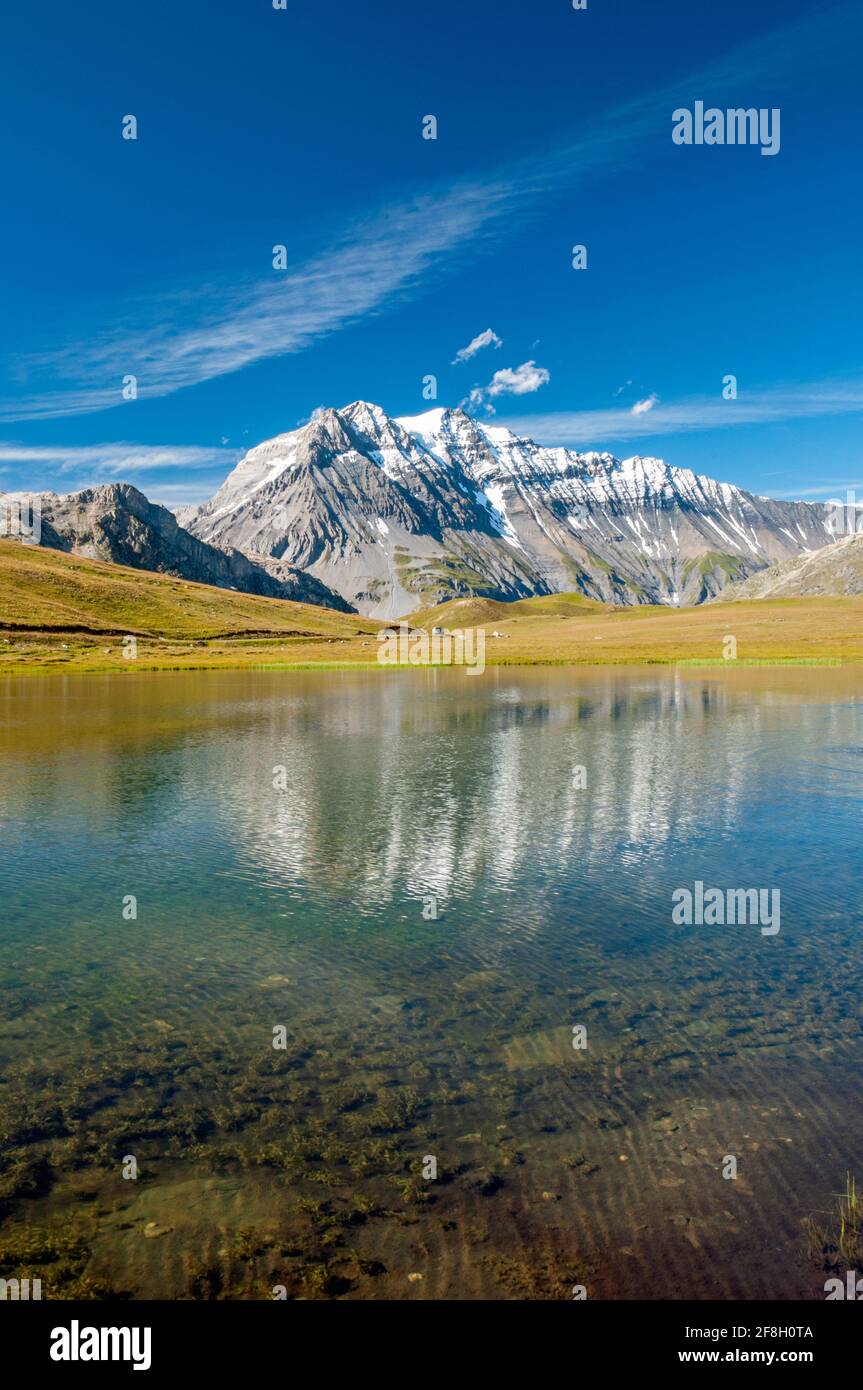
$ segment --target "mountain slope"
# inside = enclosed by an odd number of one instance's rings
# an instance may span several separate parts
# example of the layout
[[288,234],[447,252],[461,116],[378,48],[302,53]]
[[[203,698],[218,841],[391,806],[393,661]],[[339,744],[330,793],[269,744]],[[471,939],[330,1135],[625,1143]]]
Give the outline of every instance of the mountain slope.
[[722,601],[750,599],[822,596],[851,596],[863,594],[863,535],[854,535],[843,538],[827,548],[771,566],[741,583],[729,585],[721,594]]
[[350,605],[313,576],[305,574],[286,564],[256,561],[231,548],[217,548],[188,533],[169,510],[151,501],[129,484],[107,484],[64,496],[48,493],[37,496],[41,510],[41,545],[85,557],[175,575],[192,581],[254,594],[316,604],[350,612]]
[[830,510],[821,504],[773,501],[650,458],[617,459],[611,455],[543,447],[455,410],[434,410],[422,416],[393,419],[377,406],[357,402],[340,410],[323,410],[308,425],[260,444],[243,458],[213,498],[184,520],[193,534],[215,545],[235,547],[261,563],[286,562],[316,576],[361,611],[388,619],[469,593],[504,600],[568,591],[620,604],[699,602],[769,564],[831,543]]
[[[308,665],[378,667],[377,621],[320,607],[246,595],[8,540],[0,540],[0,669],[2,673],[110,671],[124,673],[173,669],[274,669]],[[726,670],[746,661],[863,661],[863,597],[713,603],[682,609],[642,606],[612,609],[569,595],[532,598],[505,606],[486,599],[457,600],[422,616],[422,624],[455,627],[477,624],[486,627],[486,664],[710,663]],[[722,656],[727,632],[737,635],[739,663],[725,662]],[[126,659],[126,635],[138,637],[135,660]],[[452,678],[465,682],[465,671],[456,669]],[[46,745],[57,732],[46,727]],[[94,737],[102,737],[98,720],[93,726]],[[188,732],[188,713],[181,722]]]
[[225,635],[308,633],[343,638],[374,628],[375,623],[318,606],[249,595],[194,583],[171,576],[85,558],[11,540],[0,540],[0,630],[72,633],[76,632],[204,638]]

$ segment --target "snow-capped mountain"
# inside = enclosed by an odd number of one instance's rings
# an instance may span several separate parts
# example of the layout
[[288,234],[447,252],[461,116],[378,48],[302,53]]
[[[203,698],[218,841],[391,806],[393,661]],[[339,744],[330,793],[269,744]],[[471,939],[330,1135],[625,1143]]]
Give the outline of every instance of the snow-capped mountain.
[[827,505],[773,501],[652,458],[629,458],[546,447],[448,408],[396,420],[374,405],[358,401],[344,408],[322,410],[306,426],[263,443],[247,453],[212,499],[196,510],[183,509],[182,522],[195,536],[221,547],[235,547],[256,560],[284,561],[315,576],[363,612],[388,619],[460,594],[478,593],[503,599],[568,590],[623,604],[698,602],[769,564],[820,548],[834,540]]

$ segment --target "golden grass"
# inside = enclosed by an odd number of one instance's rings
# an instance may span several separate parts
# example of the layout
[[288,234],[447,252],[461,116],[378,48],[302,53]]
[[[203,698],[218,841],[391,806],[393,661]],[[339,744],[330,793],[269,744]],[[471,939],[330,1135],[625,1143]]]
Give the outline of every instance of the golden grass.
[[0,627],[65,632],[83,629],[108,635],[132,634],[196,639],[235,634],[294,634],[353,637],[360,628],[375,632],[379,623],[313,605],[249,595],[151,572],[87,559],[12,541],[0,541]]
[[[252,596],[0,540],[0,672],[105,671],[217,668],[377,667],[377,620],[302,604]],[[479,598],[456,600],[410,616],[411,627],[482,627],[486,634],[486,665],[541,665],[678,664],[732,668],[746,665],[863,663],[863,597],[737,601],[683,609],[653,607],[613,608],[569,593],[505,603]],[[137,659],[124,659],[122,636],[137,636]],[[737,639],[737,660],[727,662],[722,654],[728,636]]]
[[[486,624],[486,661],[494,664],[549,663],[685,663],[733,665],[724,658],[727,637],[736,639],[736,664],[770,662],[863,662],[863,597],[766,600],[712,604],[682,609],[648,606],[626,608],[573,606],[570,611],[546,611],[547,600],[522,600],[514,614]],[[489,636],[494,629],[503,634],[499,639]]]

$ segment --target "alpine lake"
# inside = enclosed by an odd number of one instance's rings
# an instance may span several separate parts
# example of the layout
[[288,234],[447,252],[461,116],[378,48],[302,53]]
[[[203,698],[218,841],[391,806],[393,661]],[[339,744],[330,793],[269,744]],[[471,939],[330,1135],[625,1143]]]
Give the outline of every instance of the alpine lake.
[[[0,681],[0,1277],[41,1278],[43,1298],[654,1299],[823,1298],[825,1266],[806,1238],[808,1220],[825,1220],[849,1172],[863,1178],[863,940],[859,872],[863,761],[863,669],[494,668],[470,680],[464,670],[238,672],[11,678]],[[768,933],[751,923],[674,921],[674,894],[695,887],[780,893],[782,925]]]

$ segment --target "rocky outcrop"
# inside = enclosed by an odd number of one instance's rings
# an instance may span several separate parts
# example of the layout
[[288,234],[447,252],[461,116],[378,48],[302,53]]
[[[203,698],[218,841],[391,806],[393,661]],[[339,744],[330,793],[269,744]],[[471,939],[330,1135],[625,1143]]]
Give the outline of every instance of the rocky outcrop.
[[151,502],[132,485],[120,483],[98,486],[64,496],[51,493],[39,494],[41,513],[41,544],[76,555],[178,576],[188,580],[260,595],[326,606],[342,611],[353,611],[348,603],[313,575],[308,575],[284,562],[269,563],[250,558],[232,547],[218,548],[188,533],[170,510]]

